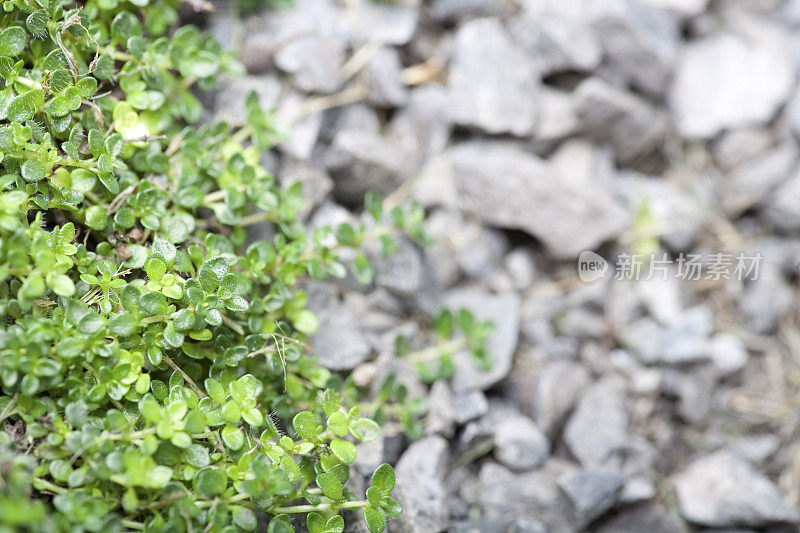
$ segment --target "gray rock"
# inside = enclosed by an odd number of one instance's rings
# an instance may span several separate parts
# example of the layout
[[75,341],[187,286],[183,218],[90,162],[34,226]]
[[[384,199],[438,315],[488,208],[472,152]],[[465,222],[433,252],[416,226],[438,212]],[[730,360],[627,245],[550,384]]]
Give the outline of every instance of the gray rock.
[[656,110],[643,100],[630,93],[619,89],[597,78],[589,78],[580,84],[574,91],[574,107],[581,129],[598,143],[608,143],[613,149],[618,161],[623,164],[629,164],[650,153],[661,144],[667,131],[667,117],[661,112]]
[[686,372],[672,369],[665,370],[662,374],[661,387],[666,394],[677,398],[677,413],[680,418],[691,424],[696,424],[704,420],[711,410],[714,392],[714,388],[718,375],[713,367],[706,365],[705,366],[695,367]]
[[425,426],[427,434],[439,434],[447,438],[453,437],[455,417],[453,398],[453,393],[446,381],[442,380],[438,380],[431,387],[427,397],[427,415],[425,419]]
[[[800,137],[800,90],[796,89],[784,111],[784,115],[788,125],[795,137]],[[800,6],[800,0],[796,4]],[[800,13],[800,7],[798,9]]]
[[669,325],[679,322],[683,311],[681,288],[681,282],[674,269],[670,268],[665,274],[642,280],[637,280],[633,287],[649,314],[662,324]]
[[480,417],[488,412],[488,402],[484,393],[478,390],[469,390],[454,394],[452,398],[452,407],[454,419],[457,424],[463,424]]
[[385,194],[394,190],[400,183],[399,173],[403,165],[402,156],[397,147],[381,136],[369,132],[346,129],[338,132],[326,154],[326,163],[336,183],[336,191],[340,198],[353,202],[362,201],[366,192],[370,190]]
[[781,446],[781,439],[777,435],[771,434],[761,434],[759,435],[748,435],[740,437],[732,446],[732,451],[755,466],[763,467],[765,462],[776,453]]
[[353,465],[358,472],[364,476],[370,476],[381,464],[386,463],[395,464],[401,453],[406,448],[407,442],[403,434],[387,435],[381,434],[378,438],[372,441],[356,444],[357,452],[357,458]]
[[230,10],[225,7],[219,6],[215,6],[214,11],[208,16],[208,30],[214,38],[216,42],[220,43],[225,51],[234,48],[234,44],[233,40],[235,19]]
[[764,208],[764,213],[769,220],[775,227],[782,231],[789,232],[793,232],[800,229],[800,202],[795,201],[800,195],[800,170],[795,170],[791,177],[776,189],[771,195]]
[[535,392],[534,401],[535,419],[537,423],[547,435],[554,436],[560,429],[566,417],[575,405],[582,393],[590,382],[590,376],[587,370],[581,365],[567,361],[557,361],[548,365],[543,369]]
[[538,520],[530,518],[520,518],[515,520],[510,531],[513,533],[547,533],[547,527]]
[[409,238],[401,235],[396,235],[395,240],[398,246],[397,252],[386,258],[376,250],[370,255],[375,273],[375,281],[377,285],[385,288],[394,293],[407,296],[414,294],[421,288],[423,281],[423,262],[420,250]]
[[448,459],[447,443],[443,438],[434,436],[413,443],[403,454],[396,466],[397,497],[403,506],[403,514],[396,520],[402,531],[425,533],[445,530],[447,523],[447,494],[444,483],[444,477]]
[[342,81],[339,76],[339,71],[346,59],[346,46],[344,41],[333,36],[312,35],[299,37],[282,46],[275,56],[275,63],[280,69],[293,75],[293,81],[298,88],[308,92],[331,93],[337,90],[341,85]]
[[452,166],[446,154],[440,154],[433,157],[424,164],[416,176],[411,197],[426,207],[443,207],[455,210],[457,206],[457,192],[452,174]]
[[478,225],[467,220],[463,213],[454,209],[437,209],[430,214],[425,223],[426,230],[434,240],[433,244],[424,249],[425,255],[429,260],[433,274],[440,285],[446,287],[454,285],[458,280],[460,273],[456,258],[459,250],[470,236],[475,234],[481,229]]
[[741,164],[728,174],[720,176],[719,184],[716,188],[722,206],[729,215],[735,215],[766,200],[770,194],[774,190],[796,169],[798,157],[798,150],[795,141],[788,141],[772,149]]
[[530,419],[519,413],[511,411],[500,415],[495,427],[495,457],[506,466],[515,470],[529,470],[538,466],[547,458],[550,452],[550,445],[546,437]]
[[[265,28],[261,31],[257,31],[249,32],[244,36],[239,57],[248,72],[252,74],[259,74],[267,72],[273,67],[274,57],[275,53],[280,46],[273,31]],[[234,48],[232,41],[229,46],[225,46],[225,50]],[[230,34],[232,37],[233,33],[231,28]]]
[[767,123],[788,97],[794,76],[791,64],[787,59],[767,46],[759,43],[748,42],[739,37],[728,34],[719,34],[688,44],[682,52],[670,93],[670,104],[675,114],[679,130],[685,136],[695,138],[710,138],[725,128]]
[[491,16],[498,16],[502,14],[502,8],[501,3],[491,0],[433,0],[430,4],[429,12],[432,18],[437,22],[444,23],[471,18]]
[[636,503],[651,500],[657,495],[657,490],[654,482],[643,476],[633,476],[626,479],[625,484],[618,498],[619,503],[624,504]]
[[[387,126],[386,135],[392,143],[396,143],[403,154],[405,172],[409,175],[415,174],[428,159],[445,149],[450,133],[450,123],[446,114],[447,100],[447,89],[434,83],[413,89],[410,93],[407,104],[395,114]],[[454,195],[444,189],[436,198],[439,203],[454,199]],[[434,179],[439,180],[438,176],[434,174]],[[421,188],[419,183],[414,190]]]
[[679,32],[676,18],[663,11],[655,9],[643,2],[631,0],[593,0],[587,3],[587,15],[598,40],[602,45],[605,58],[611,70],[640,90],[649,94],[660,96],[664,93],[673,70],[679,43]]
[[368,62],[365,70],[368,89],[367,101],[378,107],[402,107],[408,101],[408,92],[401,80],[402,65],[398,54],[392,47],[381,47]]
[[221,83],[215,96],[213,117],[213,121],[224,121],[234,125],[242,125],[246,122],[245,105],[246,98],[251,91],[255,91],[262,109],[269,109],[277,106],[281,90],[279,80],[273,75],[261,75],[259,76],[250,76]]
[[687,533],[688,529],[682,520],[657,504],[646,503],[626,508],[622,510],[609,520],[597,528],[597,533]]
[[[593,248],[617,235],[627,224],[628,215],[619,203],[597,181],[596,169],[591,169],[591,161],[574,156],[564,157],[557,164],[549,165],[537,157],[503,142],[478,142],[474,141],[455,146],[450,152],[456,186],[462,203],[469,210],[475,213],[486,223],[507,228],[521,229],[542,240],[555,257],[564,259],[577,257],[582,251]],[[570,150],[574,144],[561,149]]]
[[449,75],[449,109],[451,118],[458,124],[481,129],[489,133],[508,133],[519,136],[531,134],[535,126],[537,110],[536,94],[539,86],[538,77],[531,63],[516,44],[512,42],[497,19],[487,18],[468,22],[459,28],[455,37],[455,47]]
[[585,467],[615,466],[629,441],[627,430],[629,416],[624,404],[623,394],[615,383],[608,381],[601,381],[593,386],[581,399],[576,409],[567,423],[564,433],[564,440],[570,451]]
[[320,325],[318,332],[312,336],[312,343],[313,351],[322,366],[334,370],[344,370],[351,369],[368,359],[370,352],[370,347],[361,329],[359,320],[354,315],[339,299],[333,286],[314,283],[308,290],[308,308],[317,315]]
[[313,113],[300,117],[296,115],[298,111],[306,101],[305,97],[298,93],[292,92],[283,98],[275,116],[275,121],[279,124],[289,128],[288,138],[279,144],[280,150],[285,153],[300,159],[310,159],[320,134],[323,117],[323,113]]
[[330,143],[339,131],[348,130],[370,133],[378,135],[381,129],[381,124],[376,111],[367,105],[360,103],[347,105],[331,111],[334,116],[333,120],[324,128],[322,136]]
[[536,272],[536,268],[532,254],[527,248],[518,247],[505,255],[504,266],[512,281],[514,288],[518,290],[524,290],[532,285]]
[[463,245],[458,252],[457,261],[461,269],[469,276],[473,278],[486,278],[490,274],[499,270],[499,265],[509,248],[508,238],[502,233],[496,230],[481,227],[477,234]]
[[298,159],[287,155],[282,158],[279,172],[281,183],[287,185],[298,180],[303,185],[303,198],[306,204],[301,212],[301,216],[305,217],[317,206],[325,200],[333,188],[333,182],[324,170],[307,161]]
[[522,46],[532,60],[538,64],[543,75],[558,72],[575,70],[582,71],[590,71],[599,65],[602,55],[602,49],[595,34],[591,31],[584,13],[585,7],[574,1],[564,1],[554,2],[536,0],[523,3],[523,10],[509,21],[509,32]]
[[712,148],[714,159],[721,170],[729,171],[751,159],[767,151],[775,142],[773,133],[768,127],[743,127],[724,131],[714,142]]
[[624,477],[617,471],[605,469],[586,469],[566,474],[557,480],[560,487],[572,504],[573,515],[578,529],[582,529],[601,516],[615,504],[624,484]]
[[682,515],[690,522],[709,527],[764,527],[778,523],[789,523],[796,524],[798,520],[798,511],[786,503],[775,485],[744,460],[725,450],[696,459],[674,480],[678,502]]
[[418,19],[418,10],[412,7],[406,7],[399,5],[378,4],[371,2],[359,2],[347,13],[347,30],[352,41],[356,43],[374,42],[397,46],[401,46],[409,42],[416,28]]
[[773,265],[767,264],[761,264],[759,270],[757,279],[747,282],[743,293],[739,299],[738,306],[747,319],[748,329],[760,333],[767,333],[775,330],[781,317],[790,307],[795,297],[794,292],[788,285],[781,271]]
[[556,460],[550,460],[541,468],[534,471],[517,474],[494,462],[485,462],[481,468],[479,475],[481,490],[480,501],[483,511],[483,516],[491,526],[483,531],[506,531],[520,520],[533,520],[545,524],[547,532],[564,533],[574,530],[568,522],[569,507],[556,483],[558,478],[573,467]]
[[644,364],[684,364],[708,359],[708,344],[713,325],[711,312],[705,306],[696,306],[683,312],[675,322],[665,327],[648,318],[642,318],[623,327],[620,333],[620,339],[626,346],[630,347]]
[[711,341],[709,347],[709,354],[713,365],[722,376],[730,375],[738,371],[744,367],[748,359],[747,351],[743,343],[736,337],[730,334],[722,333],[715,335]]
[[690,17],[698,15],[704,12],[710,0],[644,0],[648,3],[657,8],[669,11],[684,17]]
[[577,132],[579,125],[574,106],[574,102],[570,93],[552,88],[548,86],[542,86],[539,95],[540,109],[533,137],[535,141],[552,141],[564,138]]
[[494,295],[476,286],[454,290],[446,294],[441,302],[443,307],[451,309],[468,308],[477,319],[493,321],[494,327],[488,341],[488,349],[492,359],[492,367],[484,372],[474,366],[468,353],[463,352],[454,355],[455,371],[452,382],[453,388],[457,393],[472,389],[486,389],[506,377],[511,369],[513,357],[517,345],[520,315],[520,299],[515,293],[509,293]]
[[673,181],[645,177],[631,172],[620,176],[619,184],[628,204],[628,209],[632,212],[638,212],[645,206],[652,216],[659,231],[660,237],[670,248],[684,250],[688,248],[704,224],[707,213],[699,199]]

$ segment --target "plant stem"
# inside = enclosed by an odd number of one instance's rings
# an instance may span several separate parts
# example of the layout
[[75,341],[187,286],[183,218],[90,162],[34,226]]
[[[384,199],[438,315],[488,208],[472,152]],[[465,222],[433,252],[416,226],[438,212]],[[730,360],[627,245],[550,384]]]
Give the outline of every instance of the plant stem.
[[68,491],[67,489],[56,485],[42,478],[34,477],[32,481],[36,483],[41,486],[41,487],[56,493],[61,494],[67,493]]
[[270,221],[275,222],[277,217],[274,213],[268,212],[259,212],[244,217],[241,219],[238,225],[243,227],[259,223],[264,222]]
[[402,358],[413,363],[418,363],[423,362],[440,357],[444,353],[451,353],[467,348],[467,340],[462,338],[448,341],[437,346],[430,347],[425,349],[409,353]]
[[144,525],[138,522],[123,519],[121,522],[123,526],[124,526],[130,529],[140,530],[144,530]]
[[180,373],[190,386],[198,395],[201,398],[208,397],[187,374],[169,357],[165,355],[162,355],[163,360],[174,370]]
[[292,513],[304,513],[318,511],[324,511],[346,509],[353,509],[366,507],[370,505],[369,501],[363,500],[361,501],[346,502],[339,504],[331,503],[327,504],[311,505],[303,505],[279,507],[274,507],[269,510],[270,512],[275,514]]

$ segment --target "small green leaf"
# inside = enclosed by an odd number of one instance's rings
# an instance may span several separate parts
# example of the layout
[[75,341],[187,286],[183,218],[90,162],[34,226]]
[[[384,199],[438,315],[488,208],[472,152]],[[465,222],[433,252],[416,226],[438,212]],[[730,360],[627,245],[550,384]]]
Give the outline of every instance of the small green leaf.
[[351,420],[349,424],[349,428],[354,437],[363,442],[370,442],[378,438],[380,434],[380,426],[373,420],[366,418],[357,418]]
[[324,533],[342,533],[344,529],[345,525],[344,518],[340,515],[334,515],[328,519],[325,525]]
[[249,308],[249,304],[245,298],[239,295],[234,295],[225,302],[226,308],[232,311],[237,312],[246,312]]
[[365,522],[370,533],[382,533],[385,529],[387,524],[386,517],[381,510],[370,507],[364,509]]
[[233,507],[232,516],[234,524],[247,531],[255,531],[257,524],[257,520],[255,515],[251,510],[244,507]]
[[7,110],[7,117],[9,121],[22,123],[32,118],[37,111],[44,105],[44,99],[42,89],[32,89],[18,96],[11,101]]
[[34,159],[28,159],[21,165],[21,172],[24,179],[28,181],[38,181],[44,179],[46,176],[46,167],[41,161]]
[[132,314],[128,312],[124,312],[112,316],[109,320],[109,327],[111,332],[122,337],[126,337],[134,333],[138,325],[138,322]]
[[381,235],[379,238],[379,242],[381,253],[384,257],[388,257],[396,253],[398,249],[398,245],[395,239],[387,235]]
[[163,333],[163,337],[166,342],[170,347],[177,348],[181,347],[184,341],[184,335],[176,330],[171,322],[170,322],[165,329]]
[[325,520],[322,515],[316,512],[312,512],[307,515],[306,519],[306,523],[309,533],[325,533],[326,525]]
[[302,333],[311,334],[315,333],[319,327],[319,322],[316,316],[310,310],[304,309],[298,312],[297,312],[292,315],[292,320],[296,329]]
[[392,518],[399,517],[402,513],[402,506],[393,498],[386,496],[383,500],[382,508],[387,516],[387,517]]
[[224,257],[218,256],[206,260],[201,267],[198,273],[198,280],[202,288],[207,292],[215,292],[218,288],[224,275],[228,272],[228,261]]
[[340,244],[347,246],[355,244],[356,239],[356,235],[354,229],[349,223],[343,223],[336,226],[334,230],[334,234]]
[[193,484],[194,488],[200,495],[208,497],[213,497],[223,493],[227,485],[227,479],[224,473],[218,470],[211,468],[203,468],[196,473],[193,480]]
[[243,434],[240,428],[230,425],[226,425],[221,432],[223,441],[224,441],[227,447],[235,451],[240,449],[244,445],[245,439]]
[[394,471],[390,465],[385,462],[376,469],[371,478],[370,486],[379,490],[381,494],[386,495],[390,494],[395,485],[395,475]]
[[93,229],[100,231],[104,229],[108,222],[108,218],[104,209],[99,206],[93,205],[88,208],[85,214],[86,224]]
[[204,383],[206,391],[211,398],[216,402],[221,404],[225,402],[226,395],[223,386],[216,379],[212,378],[207,378]]
[[291,519],[289,515],[285,514],[282,514],[270,519],[267,529],[267,533],[295,533],[295,529],[291,526]]
[[338,500],[342,498],[343,490],[342,484],[334,473],[329,471],[330,472],[323,472],[316,477],[317,484],[324,495],[333,500]]
[[5,29],[0,35],[0,56],[14,57],[20,54],[25,50],[27,42],[27,32],[21,27],[15,26]]
[[293,418],[293,425],[298,435],[307,440],[314,440],[317,435],[317,421],[315,415],[309,411],[301,411]]
[[187,309],[180,309],[176,314],[173,319],[173,324],[176,330],[183,331],[193,329],[195,322],[196,317],[194,311]]
[[367,285],[373,282],[374,274],[374,270],[370,261],[362,252],[358,252],[354,258],[353,265],[353,272],[356,279],[360,284]]
[[333,439],[330,443],[330,448],[333,454],[341,461],[346,464],[351,464],[356,460],[357,456],[356,448],[352,443],[339,439]]
[[48,274],[47,279],[47,285],[59,296],[69,297],[73,295],[75,291],[75,286],[71,278],[64,274]]
[[161,280],[166,272],[167,264],[163,256],[157,252],[152,252],[145,265],[145,271],[149,279],[153,281],[161,281]]
[[345,414],[341,411],[337,411],[327,418],[327,428],[334,433],[340,436],[345,436],[348,432],[347,418]]
[[382,505],[385,495],[376,487],[369,487],[366,491],[366,496],[371,505],[378,507]]
[[377,194],[371,191],[368,191],[365,196],[365,202],[364,206],[366,211],[369,212],[375,221],[380,221],[382,216],[383,206],[383,202],[381,197]]

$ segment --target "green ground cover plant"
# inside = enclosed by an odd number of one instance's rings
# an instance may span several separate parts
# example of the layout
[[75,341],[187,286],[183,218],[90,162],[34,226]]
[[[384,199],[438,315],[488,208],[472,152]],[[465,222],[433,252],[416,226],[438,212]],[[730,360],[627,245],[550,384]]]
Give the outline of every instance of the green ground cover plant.
[[[271,148],[281,135],[253,94],[246,101],[247,124],[201,124],[203,108],[196,94],[213,87],[219,77],[243,73],[235,57],[194,26],[179,24],[179,1],[90,0],[84,4],[53,0],[5,0],[0,23],[0,299],[0,531],[252,531],[267,517],[269,532],[292,531],[299,516],[311,533],[343,531],[342,511],[358,511],[371,532],[381,532],[402,507],[391,495],[396,478],[389,464],[376,469],[364,495],[348,489],[349,467],[357,458],[355,443],[377,439],[382,422],[395,419],[411,437],[419,436],[424,405],[390,376],[371,398],[347,374],[332,373],[316,363],[308,343],[319,322],[307,308],[303,281],[350,275],[368,285],[374,270],[361,245],[374,239],[385,255],[397,248],[392,236],[399,230],[424,244],[423,211],[419,206],[386,208],[375,194],[365,198],[366,222],[308,230],[296,217],[302,206],[300,185],[281,186],[259,164],[261,151]],[[430,376],[449,374],[449,353],[469,346],[483,361],[485,325],[460,312],[438,318],[439,347],[410,357]],[[275,236],[268,240],[248,240],[248,226],[270,223]],[[449,339],[463,329],[462,341]]]

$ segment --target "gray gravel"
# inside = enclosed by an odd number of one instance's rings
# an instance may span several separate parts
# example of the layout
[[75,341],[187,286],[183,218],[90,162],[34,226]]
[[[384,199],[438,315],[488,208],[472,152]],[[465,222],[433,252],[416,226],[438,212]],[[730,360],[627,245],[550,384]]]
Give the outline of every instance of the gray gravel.
[[[229,47],[241,41],[240,56],[249,73],[242,79],[222,80],[204,118],[244,123],[243,103],[250,89],[291,133],[261,159],[281,185],[300,180],[307,205],[300,216],[314,227],[367,221],[361,205],[366,191],[419,201],[427,211],[426,229],[437,241],[426,249],[400,236],[398,254],[383,259],[373,243],[365,248],[375,267],[375,282],[362,288],[352,276],[304,286],[321,328],[312,339],[315,355],[332,371],[350,371],[358,384],[376,391],[384,375],[393,373],[413,397],[427,397],[421,440],[411,442],[393,425],[375,442],[362,445],[350,480],[359,488],[380,462],[395,462],[403,517],[390,523],[392,531],[670,533],[710,531],[797,531],[800,506],[800,426],[797,415],[797,270],[800,263],[800,83],[800,0],[400,0],[390,3],[361,0],[296,0],[290,9],[257,11],[236,21],[223,3],[207,18],[211,31]],[[478,370],[467,353],[455,353],[452,378],[424,383],[411,364],[393,354],[397,334],[408,337],[414,350],[430,346],[429,318],[443,308],[463,307],[495,325],[489,344],[494,364],[488,372]],[[710,278],[715,255],[727,255],[733,266],[738,254],[762,254],[757,273]],[[624,256],[638,252],[655,253],[642,272],[666,257],[664,276],[617,277]],[[585,284],[575,266],[580,256],[609,262],[604,278]],[[698,281],[688,280],[685,260],[691,255],[701,267]],[[264,223],[251,236],[272,239],[275,230]]]

